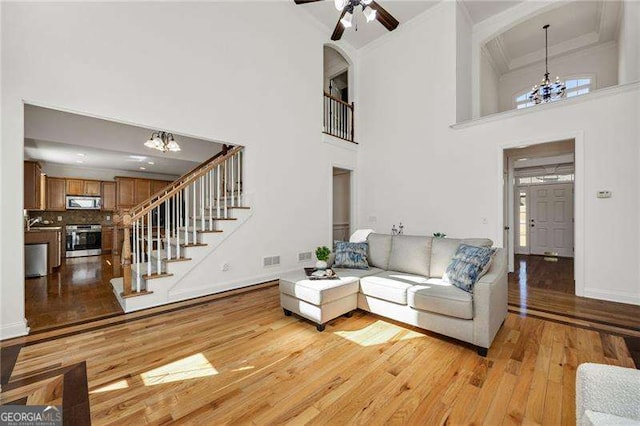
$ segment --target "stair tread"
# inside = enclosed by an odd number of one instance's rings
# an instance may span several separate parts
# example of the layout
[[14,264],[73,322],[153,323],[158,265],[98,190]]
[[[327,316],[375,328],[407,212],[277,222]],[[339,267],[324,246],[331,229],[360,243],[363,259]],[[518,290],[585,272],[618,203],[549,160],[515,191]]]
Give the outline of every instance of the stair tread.
[[139,292],[134,292],[130,294],[126,295],[122,292],[121,291],[120,295],[123,299],[142,296],[148,295],[153,293],[153,291],[142,290]]
[[162,278],[174,276],[173,275],[172,273],[152,273],[151,275],[145,274],[146,275],[142,275],[142,278],[146,280]]
[[208,246],[208,244],[204,243],[190,243],[186,244],[180,244],[181,247],[187,247],[185,248],[192,247],[201,247]]
[[[230,221],[234,221],[238,219],[236,218],[226,218],[211,216],[205,215],[204,217],[204,220],[212,220],[225,221],[229,220]],[[202,216],[190,216],[191,219],[200,220],[202,220],[203,218]]]
[[171,258],[173,259],[164,258],[160,259],[164,262],[169,263],[187,261],[191,261],[192,259],[193,258],[184,257],[181,257],[177,258]]
[[[215,230],[217,229],[210,230],[206,229],[202,230],[198,230],[196,226],[196,233],[221,233],[225,231],[221,230]],[[186,228],[188,233],[192,233],[193,231],[193,227],[188,227]],[[184,232],[185,228],[186,227],[181,227],[180,226],[179,231]]]

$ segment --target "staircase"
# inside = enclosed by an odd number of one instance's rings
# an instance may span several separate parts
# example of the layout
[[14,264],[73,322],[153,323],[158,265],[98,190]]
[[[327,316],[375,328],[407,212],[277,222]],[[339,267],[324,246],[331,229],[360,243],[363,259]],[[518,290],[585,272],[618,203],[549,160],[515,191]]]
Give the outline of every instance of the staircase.
[[244,205],[243,180],[243,147],[238,146],[223,151],[200,165],[135,207],[120,211],[114,217],[118,229],[124,229],[124,240],[121,253],[121,265],[122,277],[111,279],[114,292],[124,311],[129,312],[173,302],[170,292],[190,271],[203,261],[251,216],[251,210]]

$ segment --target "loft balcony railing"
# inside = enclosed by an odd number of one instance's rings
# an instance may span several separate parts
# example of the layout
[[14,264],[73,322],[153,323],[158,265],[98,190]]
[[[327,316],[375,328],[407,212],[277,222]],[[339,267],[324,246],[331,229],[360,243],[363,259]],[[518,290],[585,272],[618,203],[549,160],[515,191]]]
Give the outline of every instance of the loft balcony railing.
[[351,142],[354,142],[354,103],[348,103],[325,92],[324,95],[324,110],[323,133]]

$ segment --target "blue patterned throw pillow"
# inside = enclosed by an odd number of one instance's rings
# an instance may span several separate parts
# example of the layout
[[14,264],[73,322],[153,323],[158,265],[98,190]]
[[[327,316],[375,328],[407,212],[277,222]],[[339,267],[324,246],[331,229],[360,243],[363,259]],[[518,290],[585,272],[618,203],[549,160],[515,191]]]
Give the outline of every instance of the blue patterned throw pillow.
[[342,268],[365,269],[369,269],[367,258],[368,243],[365,242],[361,243],[337,242],[336,245],[335,260],[333,266]]
[[467,292],[472,293],[475,284],[488,269],[495,253],[497,249],[485,247],[479,247],[461,244],[458,248],[450,263],[447,268],[446,273],[443,280]]

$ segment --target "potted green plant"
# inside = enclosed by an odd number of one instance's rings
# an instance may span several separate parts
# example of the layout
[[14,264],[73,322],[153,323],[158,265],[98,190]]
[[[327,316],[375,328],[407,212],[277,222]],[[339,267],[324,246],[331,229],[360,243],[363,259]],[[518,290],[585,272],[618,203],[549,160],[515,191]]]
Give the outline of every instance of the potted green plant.
[[324,246],[321,246],[316,248],[315,254],[318,261],[317,261],[316,265],[316,269],[322,270],[327,268],[327,261],[329,258],[331,251],[328,247]]

